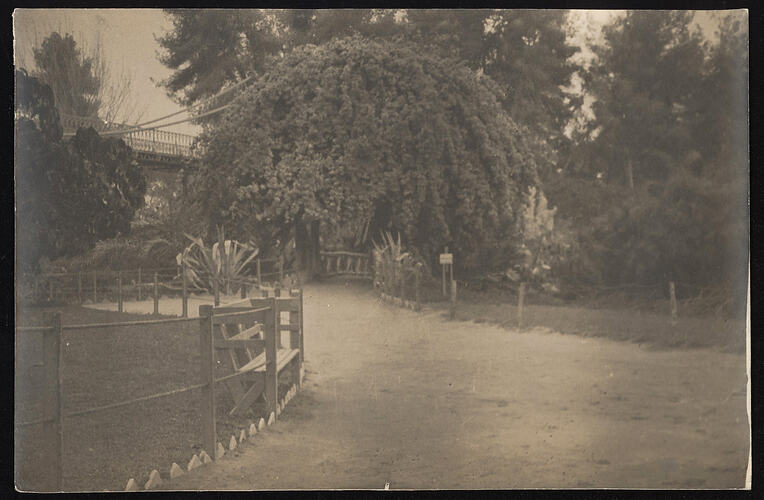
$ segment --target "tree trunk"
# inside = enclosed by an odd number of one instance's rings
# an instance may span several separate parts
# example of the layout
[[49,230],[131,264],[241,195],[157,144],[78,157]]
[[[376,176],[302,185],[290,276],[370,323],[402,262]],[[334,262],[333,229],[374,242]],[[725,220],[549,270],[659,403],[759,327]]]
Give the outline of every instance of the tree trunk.
[[630,155],[627,154],[626,170],[626,174],[628,186],[630,190],[634,190],[633,170],[632,163]]
[[314,274],[310,277],[314,277],[321,272],[322,266],[320,256],[321,247],[320,249],[320,223],[317,219],[311,222],[310,229],[310,242],[311,240],[309,259],[312,263],[312,267]]
[[313,280],[319,274],[321,267],[320,257],[319,230],[319,221],[310,221],[310,231],[308,231],[308,224],[302,218],[298,217],[295,221],[295,247],[297,266],[297,270],[301,283],[305,283]]
[[306,226],[301,217],[297,217],[294,224],[295,228],[295,258],[296,270],[299,276],[300,283],[304,283],[309,274],[308,263],[308,248],[309,240]]

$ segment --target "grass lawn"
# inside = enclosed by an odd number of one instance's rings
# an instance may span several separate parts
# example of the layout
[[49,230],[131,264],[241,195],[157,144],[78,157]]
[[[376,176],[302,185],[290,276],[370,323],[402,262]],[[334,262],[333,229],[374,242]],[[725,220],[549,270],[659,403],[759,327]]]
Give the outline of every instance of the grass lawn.
[[[712,315],[702,316],[692,315],[682,316],[683,306],[680,301],[678,323],[672,326],[669,314],[658,312],[663,308],[668,309],[668,304],[658,301],[642,302],[640,307],[616,307],[622,297],[613,294],[609,300],[600,300],[600,305],[583,302],[567,302],[553,297],[528,292],[523,312],[523,328],[544,327],[560,333],[600,337],[643,344],[656,349],[687,348],[718,348],[727,352],[744,353],[746,344],[745,318],[728,318]],[[496,324],[509,328],[518,328],[517,297],[513,291],[504,289],[478,290],[467,288],[461,282],[457,294],[457,319]],[[424,306],[447,311],[449,303],[443,295],[439,282],[431,281],[420,289],[420,298]],[[348,283],[363,288],[371,288],[371,283],[357,280]],[[407,299],[414,299],[413,289],[409,287],[404,291]]]
[[[132,476],[141,487],[155,467],[164,478],[168,477],[170,465],[175,461],[184,469],[192,455],[201,450],[199,407],[200,390],[151,401],[64,419],[63,488],[67,491],[121,490]],[[64,413],[105,405],[199,383],[199,327],[196,321],[186,323],[64,331],[62,386]],[[16,485],[20,490],[44,490],[52,464],[47,456],[49,448],[40,436],[40,425],[15,429]],[[40,340],[31,335],[17,343],[16,420],[23,421],[36,419],[41,368],[32,366],[40,351]],[[151,319],[146,316],[70,306],[57,308],[31,308],[17,312],[17,325],[39,325],[45,312],[60,309],[64,325]],[[231,435],[248,424],[247,420],[231,420],[225,415],[232,402],[223,386],[218,387],[218,439],[227,445]],[[263,417],[264,408],[262,404],[253,406],[252,419]]]
[[[734,319],[712,316],[679,317],[676,325],[671,325],[670,315],[630,308],[599,308],[587,307],[579,304],[545,303],[543,296],[530,303],[526,302],[523,311],[523,327],[545,327],[561,333],[585,336],[606,337],[611,339],[641,343],[657,349],[714,347],[730,352],[745,352],[746,335],[744,318]],[[518,328],[517,297],[466,290],[459,290],[456,315],[458,319],[494,323],[510,328]],[[448,309],[448,302],[431,302],[430,307]]]

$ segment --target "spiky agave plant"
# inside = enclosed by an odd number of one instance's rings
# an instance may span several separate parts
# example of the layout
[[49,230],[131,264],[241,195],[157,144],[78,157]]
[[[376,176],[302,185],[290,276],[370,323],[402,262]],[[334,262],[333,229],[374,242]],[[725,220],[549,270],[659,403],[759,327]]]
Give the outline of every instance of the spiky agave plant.
[[[259,253],[259,249],[253,245],[239,242],[235,240],[225,240],[224,229],[218,226],[218,241],[210,247],[206,246],[203,239],[186,234],[187,238],[192,242],[178,257],[184,261],[188,280],[197,287],[212,290],[216,281],[219,285],[234,281],[234,285],[239,285],[238,281],[244,277],[244,271],[246,267]],[[230,294],[230,289],[225,291]]]

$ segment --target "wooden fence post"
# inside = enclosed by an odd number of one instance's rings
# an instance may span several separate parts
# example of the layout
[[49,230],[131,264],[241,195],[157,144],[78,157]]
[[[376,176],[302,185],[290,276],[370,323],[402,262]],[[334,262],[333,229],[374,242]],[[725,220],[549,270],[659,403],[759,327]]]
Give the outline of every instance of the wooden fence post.
[[188,317],[188,295],[187,284],[186,265],[185,260],[182,256],[181,259],[182,286],[182,317]]
[[213,280],[213,287],[214,305],[219,307],[220,303],[219,282],[219,281],[218,277],[214,277]]
[[215,358],[213,338],[212,305],[200,305],[199,310],[201,377],[203,383],[201,400],[202,422],[202,445],[204,449],[211,457],[215,457],[216,443],[216,420],[215,397]]
[[415,273],[415,310],[420,312],[421,308],[420,286],[421,284],[421,270],[422,266],[421,262],[416,264]]
[[518,327],[522,329],[523,323],[523,309],[524,305],[525,287],[525,283],[521,282],[519,287],[518,298]]
[[[290,349],[300,349],[301,333],[299,330],[300,318],[300,310],[294,310],[292,306],[296,301],[297,297],[292,294],[290,289],[287,295],[289,296],[290,300],[289,323],[290,327],[289,334]],[[299,354],[291,363],[291,384],[299,386],[301,359]],[[298,325],[298,329],[294,328]]]
[[82,288],[82,272],[78,272],[78,303],[81,304],[83,303]]
[[403,262],[400,262],[399,267],[400,294],[401,300],[401,305],[405,305],[405,270]]
[[278,300],[281,296],[281,291],[280,284],[279,282],[279,287],[274,289],[274,293],[273,295],[276,301],[275,303],[276,307],[275,320],[276,342],[276,349],[279,350],[283,349],[281,325],[281,311],[278,306],[279,302]]
[[57,312],[52,315],[50,322],[52,328],[44,331],[43,336],[43,359],[45,374],[45,387],[47,391],[46,397],[43,398],[43,408],[45,421],[43,425],[43,433],[45,441],[52,444],[55,464],[54,477],[54,484],[52,491],[60,492],[62,488],[63,446],[63,415],[61,405],[61,374],[62,370],[61,341],[61,313]]
[[455,280],[451,281],[450,313],[450,317],[452,320],[456,318],[456,308],[457,288],[457,284]]
[[247,289],[246,291],[247,284],[245,280],[240,280],[240,298],[242,299],[246,299],[247,297]]
[[123,304],[122,281],[122,275],[121,271],[118,271],[117,283],[118,305],[118,312],[122,313],[123,311]]
[[300,357],[300,365],[302,366],[304,359],[304,347],[303,324],[303,292],[302,287],[299,291],[299,328],[300,336],[299,334]]
[[670,281],[669,284],[670,303],[671,321],[672,326],[677,324],[677,303],[675,289],[675,285],[674,281]]
[[269,297],[268,302],[270,310],[266,311],[264,325],[263,324],[264,331],[266,360],[265,379],[265,390],[266,410],[268,414],[275,412],[278,404],[278,396],[277,361],[276,340],[279,333],[277,329],[278,324],[277,320],[276,297]]
[[258,286],[262,286],[261,271],[261,263],[260,258],[256,258],[256,264],[257,280]]
[[153,294],[154,306],[154,315],[159,315],[159,305],[158,282],[158,273],[154,272]]
[[93,274],[93,302],[97,304],[97,273],[94,269]]
[[[441,264],[442,272],[442,295],[445,296],[447,295],[446,286],[446,271],[445,264]],[[448,248],[447,245],[444,249],[444,253],[448,254]]]
[[137,300],[140,301],[142,300],[142,271],[141,267],[138,267],[138,272],[137,283],[138,289],[137,294]]

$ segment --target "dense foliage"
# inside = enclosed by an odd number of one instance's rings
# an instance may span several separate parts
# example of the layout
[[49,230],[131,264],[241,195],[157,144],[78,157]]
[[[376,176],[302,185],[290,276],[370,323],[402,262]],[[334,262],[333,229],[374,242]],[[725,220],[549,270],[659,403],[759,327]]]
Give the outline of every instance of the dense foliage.
[[[209,139],[252,130],[246,137],[218,145],[207,142],[210,158],[246,173],[254,165],[275,165],[275,178],[254,180],[242,174],[209,177],[204,186],[217,185],[203,205],[221,207],[214,222],[238,220],[242,230],[270,228],[275,240],[284,243],[290,236],[276,229],[287,220],[311,221],[295,227],[297,239],[318,246],[318,220],[333,226],[321,232],[324,245],[366,241],[380,229],[400,230],[408,249],[432,255],[442,243],[459,241],[466,266],[476,271],[478,262],[512,280],[535,279],[596,287],[632,284],[665,286],[668,280],[678,281],[682,293],[697,293],[703,287],[734,287],[738,295],[747,270],[747,121],[748,39],[744,13],[719,13],[718,42],[697,31],[693,13],[634,11],[614,15],[601,34],[593,32],[587,42],[595,56],[590,66],[576,59],[566,11],[494,10],[307,10],[243,11],[233,19],[228,12],[169,11],[176,29],[160,41],[167,53],[163,62],[175,72],[166,83],[170,93],[183,102],[194,103],[246,77],[258,76],[258,82],[243,99],[250,117],[208,121]],[[525,199],[506,221],[480,206],[495,206],[496,196],[485,204],[484,174],[493,168],[482,150],[467,163],[456,154],[439,163],[438,153],[449,141],[472,152],[469,133],[454,140],[438,127],[449,122],[457,93],[403,64],[398,65],[414,85],[400,85],[401,78],[385,79],[383,92],[367,86],[377,73],[355,75],[352,63],[340,61],[325,67],[319,61],[346,37],[355,35],[366,44],[414,46],[424,58],[461,61],[448,76],[464,80],[465,69],[490,77],[491,104],[512,116],[511,149],[524,162],[534,165],[542,183],[535,195],[524,189],[512,194],[512,201]],[[456,195],[417,190],[419,175],[431,180],[442,174],[461,188]],[[401,114],[406,127],[391,123],[360,122],[366,108]],[[554,214],[535,231],[527,215],[545,196]],[[577,73],[582,79],[583,91],[574,93],[571,78]],[[398,91],[413,95],[404,107],[394,99]],[[368,55],[365,64],[375,68],[384,58]],[[503,125],[491,119],[482,122],[486,130]],[[418,112],[429,117],[419,126],[413,118]],[[584,95],[592,101],[591,116],[585,112]],[[253,225],[244,214],[261,214]],[[432,94],[438,95],[438,105],[429,105]],[[491,130],[491,144],[502,132]],[[366,169],[352,170],[349,165],[369,165]],[[452,173],[448,161],[460,166]]]
[[561,173],[545,177],[545,190],[564,218],[575,221],[579,246],[578,265],[569,268],[568,281],[610,284],[631,283],[652,284],[674,280],[682,284],[686,293],[697,293],[701,287],[725,287],[740,299],[745,289],[747,261],[747,35],[744,25],[729,18],[721,24],[718,44],[711,44],[691,28],[692,14],[676,12],[630,12],[605,29],[603,40],[596,48],[597,57],[586,77],[586,90],[597,99],[593,107],[595,117],[578,146],[571,153]]
[[[539,167],[550,169],[560,144],[568,142],[562,132],[581,99],[568,89],[577,66],[569,58],[579,49],[570,44],[567,34],[567,12],[559,10],[480,10],[357,9],[243,10],[239,11],[171,9],[167,11],[173,23],[173,30],[158,41],[166,51],[160,60],[174,72],[164,83],[170,94],[185,104],[197,102],[244,78],[271,70],[271,65],[283,55],[307,44],[322,45],[332,40],[354,35],[380,40],[405,39],[419,46],[421,50],[459,59],[470,68],[490,76],[503,91],[499,103],[510,115],[534,146],[530,151]],[[226,95],[216,105],[230,98]]]
[[101,106],[99,91],[102,83],[95,73],[95,62],[93,58],[82,54],[71,34],[61,36],[58,32],[54,32],[44,39],[39,47],[33,49],[34,61],[37,68],[35,76],[40,80],[51,87],[54,93],[57,107],[61,112],[87,117],[96,117]]
[[142,204],[145,185],[142,174],[134,161],[132,150],[119,139],[103,139],[92,129],[80,129],[71,140],[63,142],[52,90],[21,71],[16,71],[15,167],[16,189],[17,259],[20,270],[32,270],[37,268],[42,257],[51,260],[61,256],[75,255],[93,247],[98,240],[129,232],[130,221],[136,209]]
[[374,41],[355,37],[297,49],[245,91],[216,126],[202,136],[203,166],[197,186],[199,202],[211,225],[226,223],[258,233],[261,238],[282,228],[317,220],[332,225],[369,225],[372,236],[384,229],[399,231],[407,242],[430,260],[446,244],[459,254],[464,267],[480,268],[487,252],[511,248],[511,235],[516,233],[519,212],[525,190],[536,183],[535,167],[515,124],[499,107],[500,89],[487,77],[478,75],[458,61],[420,52],[416,46],[402,42]]

